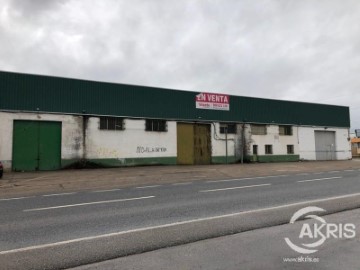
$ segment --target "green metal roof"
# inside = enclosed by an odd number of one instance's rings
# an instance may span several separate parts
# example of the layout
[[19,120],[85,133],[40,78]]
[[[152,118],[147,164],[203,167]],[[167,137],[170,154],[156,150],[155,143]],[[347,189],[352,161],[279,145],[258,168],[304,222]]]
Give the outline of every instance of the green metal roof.
[[350,127],[349,107],[339,106],[267,99],[237,96],[230,96],[230,111],[204,110],[195,108],[195,96],[200,92],[193,92],[131,85],[110,83],[37,75],[24,74],[8,72],[0,72],[0,110],[23,111],[34,111],[75,114],[108,115],[130,117],[153,118],[206,121],[206,120],[240,122],[244,121],[254,123],[268,123],[341,127]]

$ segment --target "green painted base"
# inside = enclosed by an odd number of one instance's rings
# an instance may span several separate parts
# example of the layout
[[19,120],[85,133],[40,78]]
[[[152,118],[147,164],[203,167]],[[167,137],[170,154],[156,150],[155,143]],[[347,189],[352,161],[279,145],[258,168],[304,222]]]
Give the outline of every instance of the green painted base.
[[[113,158],[95,159],[89,159],[84,162],[82,160],[72,159],[63,159],[61,168],[70,168],[93,167],[110,167],[133,166],[158,165],[177,165],[177,157],[155,157],[153,158],[129,158],[117,159]],[[247,157],[244,159],[253,162],[292,162],[299,161],[299,155],[262,155],[258,156],[252,155]],[[211,160],[212,164],[227,164],[235,163],[239,162],[239,158],[232,156],[224,157],[226,156],[213,156]]]
[[80,159],[62,159],[61,162],[61,167],[62,169],[67,168],[74,166],[74,164],[80,163]]
[[95,159],[87,159],[85,162],[80,160],[66,159],[62,159],[62,168],[77,167],[110,167],[133,166],[156,165],[175,165],[177,158],[175,157],[156,157],[152,158],[129,158],[117,159],[113,158]]
[[225,164],[234,163],[238,162],[239,159],[237,157],[233,156],[228,156],[226,159],[226,156],[213,156],[212,159],[212,164]]
[[252,155],[247,158],[252,162],[294,162],[299,161],[300,158],[299,155]]

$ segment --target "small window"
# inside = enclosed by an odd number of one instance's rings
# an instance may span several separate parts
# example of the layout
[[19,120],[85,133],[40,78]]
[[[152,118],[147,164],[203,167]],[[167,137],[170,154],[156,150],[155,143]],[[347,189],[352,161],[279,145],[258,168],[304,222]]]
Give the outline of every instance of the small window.
[[283,126],[279,126],[279,135],[284,135],[289,136],[293,135],[292,130],[292,126],[284,125]]
[[267,133],[266,125],[253,125],[255,124],[251,125],[251,131],[252,135],[266,135]]
[[165,132],[167,131],[167,124],[165,120],[148,119],[146,120],[145,129],[146,131],[150,131]]
[[273,154],[273,150],[272,145],[265,145],[265,154]]
[[226,132],[226,127],[227,129],[227,134],[236,134],[236,124],[229,124],[223,123],[225,124],[220,124],[220,132],[221,134],[225,134]]
[[99,125],[100,130],[124,130],[124,123],[123,118],[111,117],[100,117],[100,127]]
[[253,155],[258,155],[258,145],[253,145]]
[[287,153],[290,154],[294,154],[294,146],[292,145],[288,145],[286,146],[287,150]]

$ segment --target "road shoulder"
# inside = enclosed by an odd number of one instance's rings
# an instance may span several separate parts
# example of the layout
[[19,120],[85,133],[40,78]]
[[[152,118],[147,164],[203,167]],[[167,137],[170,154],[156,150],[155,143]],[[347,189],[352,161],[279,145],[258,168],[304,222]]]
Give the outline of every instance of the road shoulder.
[[[304,255],[297,253],[289,248],[284,241],[284,237],[295,237],[297,236],[304,221],[255,230],[196,242],[184,245],[156,250],[151,252],[124,257],[95,264],[72,268],[75,270],[98,270],[125,269],[235,269],[324,269],[359,269],[360,263],[359,255],[360,251],[360,244],[359,239],[360,229],[360,209],[356,209],[348,211],[341,212],[325,216],[327,223],[352,223],[356,225],[357,229],[357,234],[356,238],[350,239],[329,239],[320,247],[317,253],[309,255]],[[314,258],[320,260],[317,262],[299,262],[301,258]],[[298,262],[286,262],[283,260],[297,258]]]

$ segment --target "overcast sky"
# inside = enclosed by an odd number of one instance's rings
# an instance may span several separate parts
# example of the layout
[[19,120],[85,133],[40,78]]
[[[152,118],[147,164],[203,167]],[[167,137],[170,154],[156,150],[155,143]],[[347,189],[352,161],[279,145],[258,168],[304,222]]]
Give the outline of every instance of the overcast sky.
[[360,0],[277,0],[236,0],[232,1],[172,0],[91,1],[45,0],[0,0],[0,70],[50,75],[197,91],[226,93],[239,95],[345,105],[351,108],[352,128],[360,128]]

